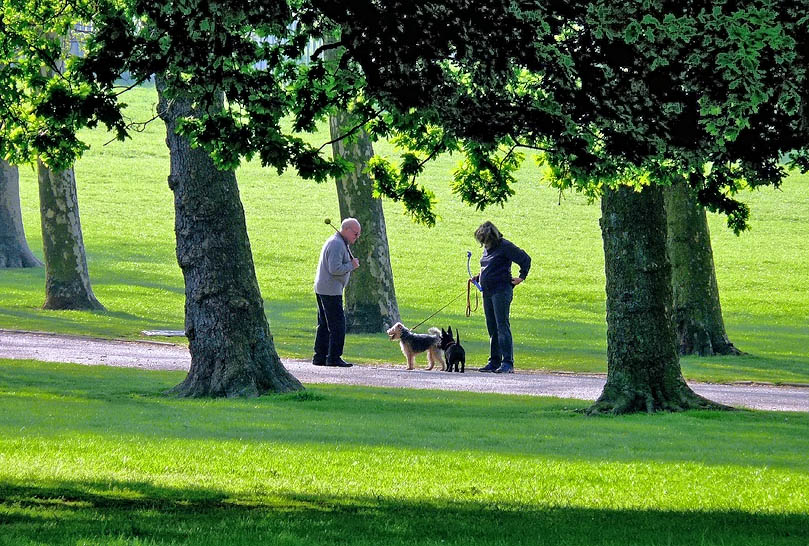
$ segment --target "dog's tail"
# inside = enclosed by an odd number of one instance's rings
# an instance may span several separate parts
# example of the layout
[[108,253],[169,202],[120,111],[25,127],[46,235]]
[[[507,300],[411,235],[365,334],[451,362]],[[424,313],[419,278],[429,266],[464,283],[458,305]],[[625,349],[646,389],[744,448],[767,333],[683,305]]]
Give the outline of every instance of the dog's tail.
[[455,338],[456,344],[460,345],[460,341],[459,332],[456,328],[455,334]]
[[433,328],[429,328],[428,332],[430,335],[437,336],[440,340],[441,336],[441,330],[435,327],[431,327]]

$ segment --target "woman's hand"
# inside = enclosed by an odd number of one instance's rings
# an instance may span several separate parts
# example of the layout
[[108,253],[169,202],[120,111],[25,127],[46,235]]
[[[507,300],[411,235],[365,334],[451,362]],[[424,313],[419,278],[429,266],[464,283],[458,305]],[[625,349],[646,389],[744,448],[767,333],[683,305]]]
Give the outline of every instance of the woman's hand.
[[516,286],[525,280],[519,277],[513,277],[511,280],[511,281],[512,286]]

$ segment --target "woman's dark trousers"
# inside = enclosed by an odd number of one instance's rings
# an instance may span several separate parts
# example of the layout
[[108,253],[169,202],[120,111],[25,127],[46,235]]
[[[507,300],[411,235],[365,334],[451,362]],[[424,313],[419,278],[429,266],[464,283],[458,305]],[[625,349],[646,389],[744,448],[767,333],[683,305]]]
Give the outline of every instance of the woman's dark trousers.
[[490,355],[488,364],[492,366],[504,365],[513,366],[513,343],[509,319],[510,307],[513,297],[513,287],[509,287],[490,294],[483,292],[483,305],[487,328],[490,339]]

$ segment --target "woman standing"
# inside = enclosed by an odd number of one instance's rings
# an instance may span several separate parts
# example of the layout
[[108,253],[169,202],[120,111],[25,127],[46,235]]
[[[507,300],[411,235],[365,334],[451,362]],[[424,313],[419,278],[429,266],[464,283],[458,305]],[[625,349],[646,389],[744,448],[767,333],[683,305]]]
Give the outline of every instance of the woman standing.
[[[513,287],[524,281],[530,269],[531,259],[527,253],[503,237],[495,225],[488,221],[482,224],[475,232],[475,238],[484,248],[480,263],[480,274],[475,278],[480,282],[483,293],[483,305],[487,328],[490,339],[490,355],[487,365],[480,369],[480,372],[513,373],[514,365],[512,336],[509,319],[510,307],[513,297]],[[512,277],[511,268],[513,262],[519,266],[519,276]]]

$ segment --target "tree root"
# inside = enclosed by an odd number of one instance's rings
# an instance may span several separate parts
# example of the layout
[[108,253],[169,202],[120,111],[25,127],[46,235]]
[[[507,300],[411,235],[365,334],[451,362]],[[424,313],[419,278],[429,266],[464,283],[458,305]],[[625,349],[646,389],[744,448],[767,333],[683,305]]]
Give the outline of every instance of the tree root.
[[656,392],[632,390],[620,390],[606,387],[603,393],[595,403],[585,410],[585,414],[590,416],[603,415],[620,415],[633,413],[678,412],[692,410],[708,410],[735,411],[735,408],[709,400],[694,393],[689,387],[685,386],[667,396],[660,392]]

